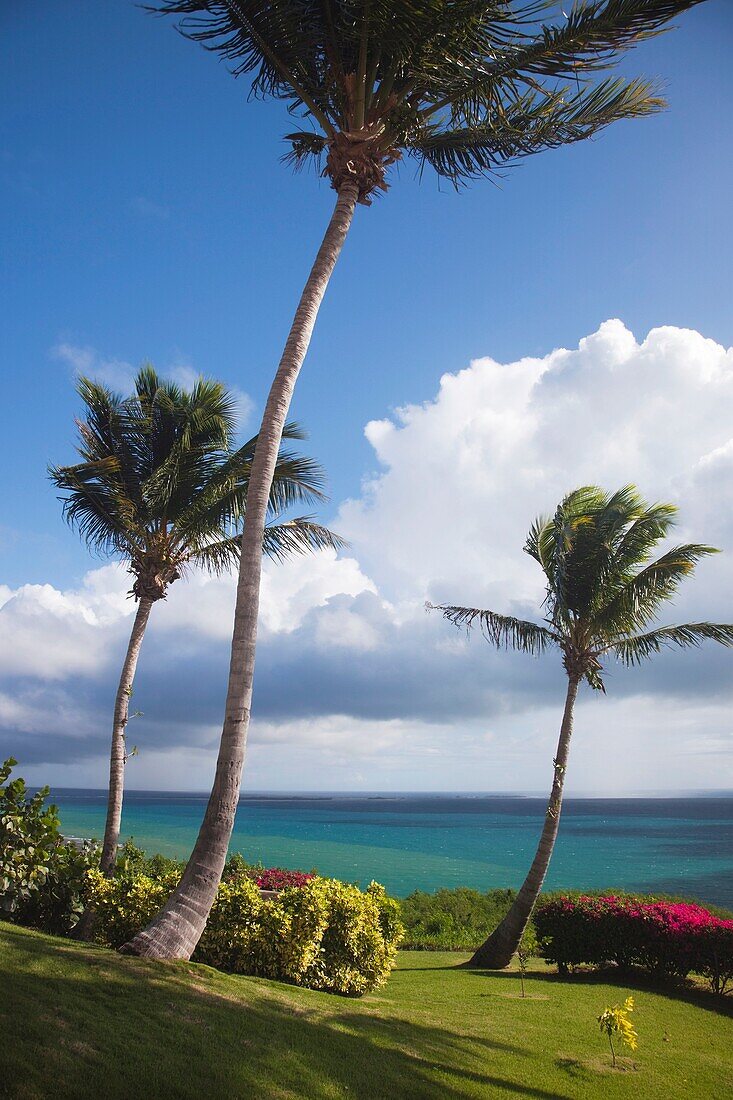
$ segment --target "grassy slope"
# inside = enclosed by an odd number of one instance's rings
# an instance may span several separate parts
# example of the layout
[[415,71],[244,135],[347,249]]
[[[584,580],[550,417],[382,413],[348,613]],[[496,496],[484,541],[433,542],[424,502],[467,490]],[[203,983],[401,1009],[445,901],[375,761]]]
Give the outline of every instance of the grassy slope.
[[386,987],[360,1000],[346,1000],[257,979],[224,975],[201,965],[150,963],[3,925],[0,929],[0,1097],[22,1100],[96,1097],[106,1100],[155,1098],[357,1098],[361,1100],[478,1097],[594,1098],[726,1098],[733,1095],[733,1007],[703,995],[673,995],[636,989],[639,1050],[624,1072],[612,1073],[594,1018],[606,1004],[621,1001],[630,990],[590,978],[560,979],[543,968],[528,977],[528,999],[519,1000],[516,974],[488,975],[454,968],[465,956],[445,953],[401,952],[399,967]]

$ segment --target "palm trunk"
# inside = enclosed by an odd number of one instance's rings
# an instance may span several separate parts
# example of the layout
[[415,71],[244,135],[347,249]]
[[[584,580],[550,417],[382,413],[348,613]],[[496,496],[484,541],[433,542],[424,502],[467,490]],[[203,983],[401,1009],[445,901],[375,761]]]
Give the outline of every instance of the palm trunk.
[[508,965],[518,947],[543,884],[552,854],[559,827],[563,789],[573,725],[573,711],[580,679],[571,677],[568,684],[565,706],[554,766],[554,775],[551,793],[540,841],[530,869],[508,913],[494,931],[474,954],[468,965],[490,969],[501,969]]
[[107,815],[100,866],[103,873],[108,876],[113,873],[119,841],[124,787],[124,773],[126,756],[125,731],[128,720],[130,697],[140,650],[153,601],[143,596],[139,601],[118,686],[115,702],[111,746]]
[[332,217],[303,291],[266,404],[251,471],[241,552],[225,716],[213,788],[194,849],[179,884],[162,911],[150,924],[121,949],[124,953],[160,958],[189,958],[203,931],[220,882],[238,803],[250,713],[258,616],[263,534],[276,461],[295,383],[307,351],[321,302],[351,224],[358,196],[357,183],[349,181],[341,187]]
[[[114,872],[120,834],[126,754],[125,747],[125,731],[128,719],[130,697],[139,654],[153,601],[144,597],[139,601],[125,657],[115,700],[110,757],[110,771],[107,812],[100,866],[101,871],[109,878]],[[76,939],[86,941],[93,939],[95,924],[95,914],[93,908],[85,908],[71,935]]]

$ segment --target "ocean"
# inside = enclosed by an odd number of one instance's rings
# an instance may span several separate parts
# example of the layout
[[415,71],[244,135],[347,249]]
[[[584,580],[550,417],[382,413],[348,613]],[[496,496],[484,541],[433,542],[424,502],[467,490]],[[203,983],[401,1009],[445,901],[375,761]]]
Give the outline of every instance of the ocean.
[[[253,862],[309,870],[365,885],[374,878],[395,895],[463,886],[484,890],[519,886],[535,851],[546,803],[544,798],[475,794],[246,794],[241,797],[230,850]],[[680,894],[733,908],[733,796],[638,798],[566,798],[559,833],[546,888],[611,888]],[[185,858],[191,850],[206,803],[205,794],[129,791],[125,797],[122,835],[149,851]],[[105,791],[56,789],[51,796],[60,809],[63,831],[70,836],[102,836],[105,811]]]

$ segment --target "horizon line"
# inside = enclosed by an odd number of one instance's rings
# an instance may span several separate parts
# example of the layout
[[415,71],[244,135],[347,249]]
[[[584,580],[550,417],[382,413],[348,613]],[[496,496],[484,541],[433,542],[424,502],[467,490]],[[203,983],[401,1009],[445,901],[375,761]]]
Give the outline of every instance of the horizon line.
[[[457,796],[477,798],[484,797],[509,798],[547,798],[547,792],[539,790],[434,790],[325,789],[296,789],[256,788],[240,792],[239,800],[251,797],[290,798],[337,797],[368,797],[391,798],[411,796],[446,797]],[[733,797],[733,788],[687,788],[656,789],[638,789],[626,792],[595,790],[585,790],[566,794],[564,800],[600,798],[604,799],[655,798],[698,798]],[[142,795],[157,794],[208,797],[211,791],[199,789],[150,788],[129,788],[124,795]],[[107,787],[71,787],[48,784],[51,793],[74,792],[107,795]],[[41,788],[29,785],[29,789],[36,790]]]

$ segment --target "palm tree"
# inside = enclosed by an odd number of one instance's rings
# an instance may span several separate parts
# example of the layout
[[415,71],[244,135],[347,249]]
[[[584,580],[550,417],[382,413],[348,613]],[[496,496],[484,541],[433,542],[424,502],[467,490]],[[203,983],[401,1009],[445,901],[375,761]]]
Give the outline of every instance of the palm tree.
[[478,623],[486,639],[497,648],[514,649],[537,656],[552,648],[559,649],[568,681],[566,700],[555,759],[551,792],[539,844],[529,871],[508,914],[471,959],[470,964],[495,969],[506,967],[516,951],[546,876],[558,831],[577,692],[582,681],[604,693],[603,664],[611,656],[627,666],[639,664],[668,646],[695,647],[707,638],[732,647],[733,625],[702,622],[648,629],[656,620],[660,606],[673,596],[682,581],[693,574],[697,561],[718,551],[701,544],[676,545],[656,560],[651,560],[656,547],[673,525],[677,509],[669,504],[646,505],[632,485],[610,494],[596,487],[583,487],[565,496],[552,518],[539,518],[531,527],[524,550],[540,564],[546,578],[545,626],[485,610],[453,606],[437,607],[450,622],[467,629]]
[[[125,737],[133,681],[144,634],[153,604],[166,598],[167,590],[187,569],[198,567],[218,574],[238,563],[241,531],[257,438],[232,451],[231,442],[236,428],[235,401],[220,383],[200,379],[189,392],[161,378],[147,365],[136,376],[134,397],[124,398],[82,376],[77,389],[86,407],[86,418],[78,423],[80,463],[49,468],[50,478],[63,495],[65,516],[91,548],[124,561],[134,578],[131,594],[138,604],[114,702],[107,815],[100,866],[107,875],[113,873],[120,833],[126,753]],[[282,513],[297,503],[323,501],[324,474],[320,466],[310,459],[282,449],[278,456],[268,504],[268,520],[261,544],[265,553],[280,560],[293,553],[343,545],[342,540],[307,516],[283,520]],[[302,439],[304,434],[297,425],[288,424],[283,434],[289,439]]]
[[287,135],[289,161],[296,167],[315,161],[337,194],[334,210],[302,293],[264,411],[250,489],[249,508],[243,538],[225,716],[215,779],[200,833],[181,883],[160,915],[126,947],[132,954],[188,958],[203,931],[224,863],[238,800],[251,703],[259,596],[260,544],[277,452],[296,381],[307,351],[319,308],[358,204],[369,205],[376,193],[388,190],[388,169],[407,155],[457,186],[471,178],[493,175],[519,158],[588,138],[616,120],[650,115],[665,106],[648,81],[596,78],[625,50],[660,31],[665,23],[701,0],[589,0],[576,4],[557,26],[538,23],[546,0],[181,0],[156,0],[148,10],[183,17],[179,30],[231,63],[233,75],[249,77],[253,96],[279,99],[306,125]]

